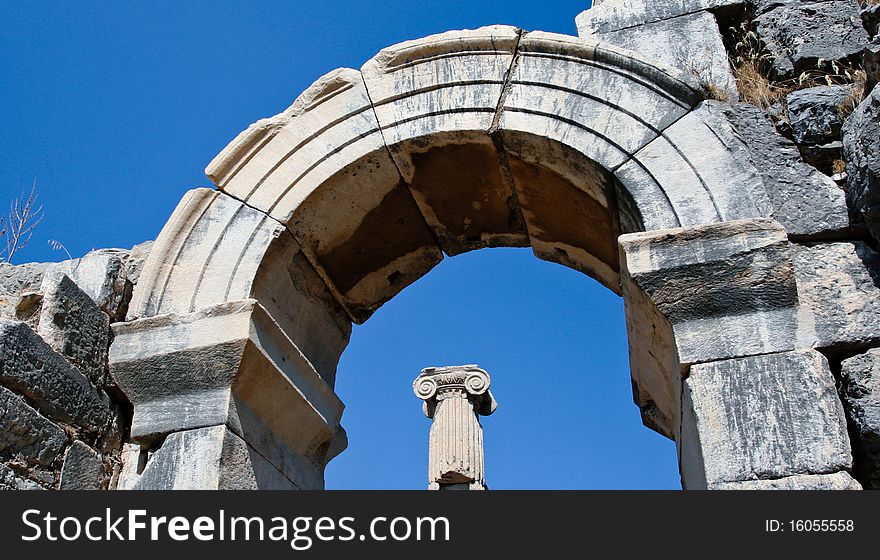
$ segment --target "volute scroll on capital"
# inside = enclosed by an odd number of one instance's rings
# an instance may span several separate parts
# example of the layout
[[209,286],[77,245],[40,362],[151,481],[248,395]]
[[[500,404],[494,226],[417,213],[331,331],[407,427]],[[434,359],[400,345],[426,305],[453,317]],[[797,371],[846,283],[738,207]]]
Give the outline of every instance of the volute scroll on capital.
[[487,416],[493,413],[498,406],[489,388],[491,380],[489,373],[473,364],[464,366],[432,367],[423,369],[413,383],[413,389],[416,396],[424,401],[423,409],[427,417],[432,418],[438,401],[454,396],[466,396],[474,405],[474,412],[480,415]]

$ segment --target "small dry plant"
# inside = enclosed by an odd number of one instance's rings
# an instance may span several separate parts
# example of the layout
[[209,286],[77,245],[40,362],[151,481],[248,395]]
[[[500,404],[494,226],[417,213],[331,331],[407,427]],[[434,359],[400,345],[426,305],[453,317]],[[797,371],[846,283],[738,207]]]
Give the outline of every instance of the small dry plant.
[[30,193],[13,199],[10,205],[10,213],[6,216],[0,216],[0,262],[10,262],[15,255],[26,247],[29,243],[35,228],[39,225],[43,218],[43,206],[37,202],[38,194],[35,180]]
[[733,46],[731,61],[733,72],[742,101],[753,104],[766,109],[778,102],[784,102],[785,97],[793,88],[773,84],[767,77],[774,57],[767,51],[757,35],[750,27],[749,22],[744,22],[737,28],[731,28],[731,33],[738,39]]

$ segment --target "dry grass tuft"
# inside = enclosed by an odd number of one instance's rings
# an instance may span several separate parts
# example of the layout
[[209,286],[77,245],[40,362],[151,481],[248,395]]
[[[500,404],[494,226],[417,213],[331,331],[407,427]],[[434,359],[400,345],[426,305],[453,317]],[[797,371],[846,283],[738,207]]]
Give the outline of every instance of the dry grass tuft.
[[732,69],[740,95],[740,100],[766,109],[778,102],[782,102],[791,89],[773,85],[769,80],[759,69],[758,64],[751,60],[744,60]]
[[845,100],[837,107],[842,120],[844,120],[853,113],[855,109],[864,99],[867,76],[864,70],[859,70],[855,72],[852,90]]
[[846,172],[846,162],[841,159],[836,159],[832,164],[832,170],[833,174],[840,174]]

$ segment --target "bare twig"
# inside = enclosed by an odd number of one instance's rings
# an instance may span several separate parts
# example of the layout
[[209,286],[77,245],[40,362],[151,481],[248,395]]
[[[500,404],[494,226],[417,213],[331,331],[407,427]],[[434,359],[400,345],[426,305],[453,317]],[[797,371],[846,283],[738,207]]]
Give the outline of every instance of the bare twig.
[[0,251],[0,262],[10,262],[16,253],[24,249],[30,242],[34,229],[39,225],[43,218],[43,206],[37,202],[38,193],[35,180],[27,197],[24,193],[11,202],[9,214],[2,223],[0,230],[0,235],[5,243]]

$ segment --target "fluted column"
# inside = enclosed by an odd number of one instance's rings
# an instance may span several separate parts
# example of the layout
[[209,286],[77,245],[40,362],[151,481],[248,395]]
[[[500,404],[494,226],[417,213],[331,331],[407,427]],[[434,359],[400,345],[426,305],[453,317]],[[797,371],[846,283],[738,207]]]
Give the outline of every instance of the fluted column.
[[490,378],[486,371],[474,365],[424,368],[413,384],[414,392],[423,402],[424,415],[433,420],[429,438],[429,490],[471,489],[480,490],[486,489],[482,428],[477,416],[491,414],[498,406],[489,390]]

